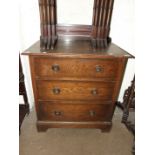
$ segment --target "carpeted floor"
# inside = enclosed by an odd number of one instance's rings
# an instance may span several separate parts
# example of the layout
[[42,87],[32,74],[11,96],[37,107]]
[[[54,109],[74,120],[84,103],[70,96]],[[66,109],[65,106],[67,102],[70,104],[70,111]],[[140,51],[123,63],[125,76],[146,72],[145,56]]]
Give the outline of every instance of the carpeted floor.
[[113,120],[113,125],[112,130],[108,133],[103,133],[98,129],[51,129],[47,130],[47,132],[38,133],[36,129],[35,124],[36,116],[34,110],[32,110],[28,116],[26,116],[21,128],[21,134],[19,138],[19,154],[22,155],[132,155],[131,151],[132,149],[133,140],[133,136],[126,128],[121,122],[122,112],[118,109],[116,109],[115,112]]

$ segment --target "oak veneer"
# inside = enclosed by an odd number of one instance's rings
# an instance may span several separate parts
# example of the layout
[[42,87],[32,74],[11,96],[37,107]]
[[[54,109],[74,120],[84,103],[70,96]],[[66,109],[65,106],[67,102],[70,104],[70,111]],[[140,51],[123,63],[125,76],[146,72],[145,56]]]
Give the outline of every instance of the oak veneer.
[[117,99],[121,85],[126,65],[128,58],[131,58],[132,56],[114,44],[110,44],[107,48],[103,49],[95,49],[91,46],[90,41],[85,39],[73,40],[69,41],[65,39],[58,39],[56,46],[53,50],[44,51],[40,50],[40,46],[38,42],[28,49],[22,54],[29,55],[30,64],[32,81],[33,89],[35,100],[35,106],[37,114],[37,127],[38,131],[45,131],[49,128],[62,128],[60,127],[69,128],[69,127],[76,128],[98,128],[104,131],[109,131],[111,127],[112,123],[112,119]]
[[112,98],[113,93],[114,89],[114,82],[95,82],[77,81],[73,81],[63,80],[65,81],[59,80],[58,81],[50,80],[46,81],[48,80],[40,81],[42,80],[37,80],[36,82],[38,93],[38,99],[43,100],[57,100],[61,99],[68,100],[111,100]]
[[117,60],[112,60],[114,59],[109,60],[83,59],[66,59],[68,58],[62,59],[55,59],[57,58],[52,59],[47,57],[45,58],[36,58],[35,60],[35,64],[36,76],[39,77],[52,77],[59,78],[63,76],[68,77],[83,77],[87,78],[91,77],[96,78],[108,78],[115,79],[117,76],[118,72],[117,72],[119,65],[119,61]]
[[110,130],[112,123],[112,119],[117,99],[121,85],[127,61],[132,56],[111,42],[111,38],[109,37],[111,17],[113,8],[114,0],[94,0],[93,16],[92,25],[63,25],[57,24],[57,13],[56,11],[57,7],[56,0],[39,0],[41,34],[40,38],[40,42],[38,42],[33,45],[22,54],[29,55],[29,56],[33,89],[35,101],[35,106],[37,114],[37,127],[38,131],[45,131],[49,128],[59,127],[85,128],[98,128],[105,131]]
[[109,113],[108,112],[110,109],[110,104],[104,104],[106,105],[100,104],[79,104],[77,102],[76,106],[75,104],[63,104],[59,105],[59,100],[57,103],[45,102],[40,102],[39,107],[39,120],[44,121],[66,121],[71,122],[75,121],[76,122],[97,121],[107,121],[109,117]]

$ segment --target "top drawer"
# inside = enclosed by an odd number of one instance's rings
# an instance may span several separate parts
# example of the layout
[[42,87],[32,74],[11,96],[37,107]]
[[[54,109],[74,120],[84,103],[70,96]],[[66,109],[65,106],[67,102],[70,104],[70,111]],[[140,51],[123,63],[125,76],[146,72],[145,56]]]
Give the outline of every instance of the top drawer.
[[68,77],[74,77],[79,78],[77,77],[90,78],[108,78],[115,79],[117,75],[118,67],[118,60],[116,59],[97,59],[99,60],[93,59],[69,59],[65,58],[61,59],[57,58],[35,58],[34,61],[35,73],[37,77],[51,77],[55,78]]

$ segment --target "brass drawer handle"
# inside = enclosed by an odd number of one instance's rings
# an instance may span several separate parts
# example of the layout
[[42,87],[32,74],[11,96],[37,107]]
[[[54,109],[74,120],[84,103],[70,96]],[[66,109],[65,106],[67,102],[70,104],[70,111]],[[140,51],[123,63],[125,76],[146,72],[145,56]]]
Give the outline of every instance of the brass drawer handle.
[[91,90],[91,94],[93,95],[97,95],[98,94],[98,90],[94,88],[94,89]]
[[61,90],[58,88],[53,88],[53,90],[52,90],[54,94],[57,94],[55,95],[60,94]]
[[62,116],[63,113],[60,111],[55,111],[51,113],[53,114],[51,115],[58,116]]
[[60,71],[60,66],[58,64],[54,64],[53,66],[52,64],[52,70],[56,72]]
[[96,115],[95,111],[91,110],[89,112],[90,116],[95,116]]
[[101,66],[97,65],[96,66],[96,72],[102,72],[103,70],[103,68]]

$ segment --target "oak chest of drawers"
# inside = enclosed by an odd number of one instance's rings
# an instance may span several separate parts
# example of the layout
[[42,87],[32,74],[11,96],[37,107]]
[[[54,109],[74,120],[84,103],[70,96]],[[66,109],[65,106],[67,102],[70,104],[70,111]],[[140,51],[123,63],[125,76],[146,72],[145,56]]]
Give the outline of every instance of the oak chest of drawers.
[[117,99],[121,85],[127,61],[132,56],[114,44],[110,44],[108,48],[100,50],[95,50],[91,47],[90,42],[86,40],[70,41],[58,40],[58,41],[54,50],[43,52],[40,51],[39,42],[36,43],[22,54],[29,55],[30,64],[32,81],[33,89],[35,100],[35,105],[37,116],[37,127],[38,131],[44,131],[50,128],[94,128],[98,128],[104,131],[108,131],[112,124],[112,119]]

